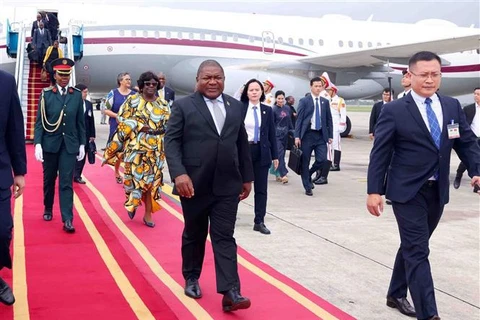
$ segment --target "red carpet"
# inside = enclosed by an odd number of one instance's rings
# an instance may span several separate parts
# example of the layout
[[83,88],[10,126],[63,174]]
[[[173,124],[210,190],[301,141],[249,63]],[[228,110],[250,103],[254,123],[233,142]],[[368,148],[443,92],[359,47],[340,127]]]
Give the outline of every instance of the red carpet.
[[51,84],[48,77],[46,82],[41,81],[41,67],[36,63],[30,63],[30,67],[28,87],[28,97],[27,116],[25,120],[26,130],[26,140],[33,140],[34,136],[34,126],[37,114],[38,104],[40,94],[43,88],[47,87]]
[[[74,223],[77,231],[74,235],[63,233],[58,205],[54,210],[54,219],[50,222],[42,221],[42,183],[41,164],[33,160],[33,147],[28,145],[29,169],[23,207],[23,225],[25,234],[26,284],[28,295],[28,313],[31,319],[215,319],[355,319],[239,248],[239,271],[242,284],[242,293],[252,299],[252,308],[229,314],[221,311],[221,296],[216,293],[213,255],[210,242],[207,243],[203,272],[200,281],[203,291],[203,298],[198,300],[187,298],[183,295],[184,280],[181,274],[181,261],[180,248],[183,225],[181,221],[181,209],[177,201],[167,195],[163,197],[163,210],[153,216],[157,226],[151,230],[142,224],[143,208],[140,208],[134,220],[129,219],[123,207],[124,196],[122,186],[115,183],[113,171],[109,168],[100,166],[99,161],[94,165],[86,165],[84,174],[88,185],[75,184],[74,189],[77,198]],[[11,307],[0,307],[0,319],[13,319]],[[21,279],[22,275],[14,266],[13,280]],[[2,275],[11,283],[7,273],[2,270]],[[105,250],[111,252],[111,259],[106,258]],[[134,292],[127,292],[128,285],[134,288]],[[111,264],[116,264],[119,268],[115,272]],[[101,245],[99,239],[103,239],[105,246]]]

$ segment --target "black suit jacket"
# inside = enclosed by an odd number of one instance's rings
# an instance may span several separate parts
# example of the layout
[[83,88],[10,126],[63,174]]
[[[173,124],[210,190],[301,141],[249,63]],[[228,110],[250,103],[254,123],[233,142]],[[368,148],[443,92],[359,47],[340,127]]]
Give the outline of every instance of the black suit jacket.
[[87,138],[86,142],[88,143],[90,137],[96,137],[95,124],[94,117],[93,106],[91,102],[87,100],[85,100],[85,114],[84,112],[85,120],[85,126],[86,138]]
[[369,134],[373,134],[375,129],[376,124],[380,115],[380,113],[385,103],[384,101],[380,101],[380,102],[375,103],[371,111],[369,126]]
[[[375,138],[368,170],[368,194],[385,194],[388,199],[399,202],[404,203],[412,199],[417,193],[425,182],[438,170],[439,176],[438,180],[439,188],[440,206],[449,202],[449,174],[451,150],[455,149],[460,158],[467,166],[470,176],[478,176],[480,172],[480,149],[476,138],[467,122],[458,100],[447,96],[438,95],[442,106],[443,119],[440,149],[438,150],[412,96],[409,94],[404,98],[390,102],[384,106],[375,129]],[[452,120],[459,125],[461,138],[455,139],[448,139],[447,126]]]
[[165,86],[164,95],[164,99],[169,102],[172,101],[172,103],[175,99],[175,92],[174,90],[170,88]]
[[27,171],[23,114],[18,95],[14,77],[7,73],[0,70],[0,98],[0,112],[2,116],[0,118],[0,189],[7,189],[11,187],[13,183],[12,169],[14,175],[25,175]]
[[[307,131],[307,130],[311,128],[311,121],[314,111],[314,105],[313,100],[311,94],[310,94],[300,100],[298,106],[298,110],[296,123],[295,128],[295,138],[299,138],[302,139]],[[322,127],[322,133],[324,141],[327,143],[329,139],[333,139],[333,125],[331,112],[329,102],[326,98],[320,97],[320,108]]]
[[192,181],[196,195],[230,196],[242,193],[242,183],[254,181],[252,162],[248,141],[243,121],[244,109],[243,105],[232,97],[223,94],[223,99],[226,111],[226,117],[222,132],[218,134],[215,124],[202,95],[198,92],[174,102],[168,123],[165,138],[165,152],[169,170],[172,180],[183,174],[188,174]]
[[463,110],[465,114],[468,125],[471,125],[475,116],[476,111],[475,102],[474,104],[468,105],[463,108]]
[[[260,161],[261,165],[271,165],[272,160],[278,159],[278,152],[276,138],[276,133],[275,128],[272,108],[263,104],[260,104],[261,119],[260,136],[260,154],[261,158]],[[248,105],[248,101],[244,106],[244,119],[247,113]]]
[[[31,35],[33,41],[33,38],[35,30],[39,28],[39,21],[35,20],[32,24]],[[43,18],[40,22],[44,22]],[[44,25],[45,27],[45,22]]]
[[52,40],[50,32],[48,29],[44,28],[44,32],[43,35],[40,33],[40,29],[35,29],[34,34],[32,42],[36,49],[40,48],[43,44],[45,48],[45,49],[52,45]]

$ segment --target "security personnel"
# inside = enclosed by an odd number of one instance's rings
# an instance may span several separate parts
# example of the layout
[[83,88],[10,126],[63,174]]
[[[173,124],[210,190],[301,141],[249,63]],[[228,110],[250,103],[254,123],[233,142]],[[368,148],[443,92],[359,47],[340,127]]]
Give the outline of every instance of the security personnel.
[[337,93],[338,89],[332,82],[327,90],[331,97],[331,101],[330,105],[331,109],[333,125],[333,141],[331,145],[331,149],[333,150],[333,158],[331,155],[330,157],[333,163],[329,171],[340,171],[341,147],[340,143],[341,139],[340,133],[344,131],[346,123],[346,105],[344,99],[338,96]]
[[73,224],[73,173],[77,159],[81,160],[85,155],[86,134],[82,94],[78,89],[68,86],[75,61],[65,58],[60,58],[51,62],[52,68],[55,73],[56,85],[42,90],[38,105],[38,112],[34,132],[35,156],[38,161],[43,162],[44,220],[51,221],[53,216],[54,190],[58,171],[59,178],[60,206],[64,231],[71,233],[75,232]]

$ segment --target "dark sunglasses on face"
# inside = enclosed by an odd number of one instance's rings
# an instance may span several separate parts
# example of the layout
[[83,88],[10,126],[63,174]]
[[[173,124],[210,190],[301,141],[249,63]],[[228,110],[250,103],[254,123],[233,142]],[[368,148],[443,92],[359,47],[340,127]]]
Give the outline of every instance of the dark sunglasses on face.
[[158,85],[158,83],[156,82],[149,82],[145,81],[144,84],[145,86],[149,86],[154,87]]

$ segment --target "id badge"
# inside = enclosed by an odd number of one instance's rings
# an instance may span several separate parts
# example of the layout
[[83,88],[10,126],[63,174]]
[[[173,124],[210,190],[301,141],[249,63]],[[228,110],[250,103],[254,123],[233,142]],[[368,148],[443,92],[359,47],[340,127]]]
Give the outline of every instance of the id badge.
[[453,119],[452,122],[452,123],[447,125],[448,135],[448,137],[449,139],[453,139],[460,138],[459,125],[458,123],[453,123]]

